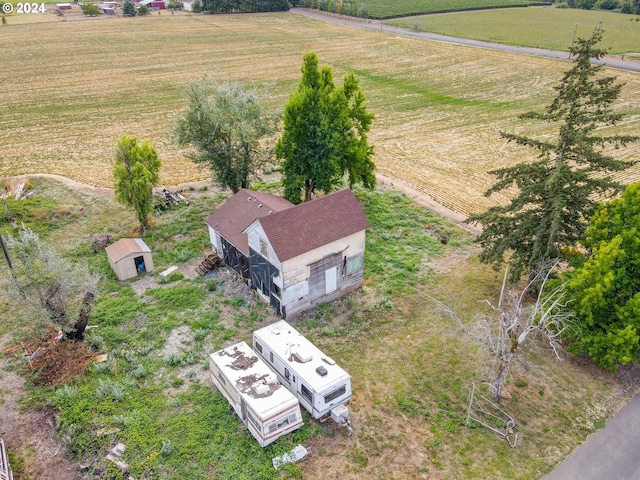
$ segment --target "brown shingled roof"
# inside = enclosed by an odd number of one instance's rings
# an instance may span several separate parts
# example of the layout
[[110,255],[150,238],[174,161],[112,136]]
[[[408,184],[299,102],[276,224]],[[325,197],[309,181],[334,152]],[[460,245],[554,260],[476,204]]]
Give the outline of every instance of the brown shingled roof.
[[370,224],[363,212],[357,199],[349,189],[345,189],[270,215],[258,219],[278,258],[282,262],[344,237],[368,228]]
[[249,248],[246,234],[242,233],[245,228],[256,219],[293,207],[292,203],[281,197],[262,192],[242,189],[229,199],[212,214],[205,218],[205,222],[220,233],[219,234],[247,256],[249,255]]

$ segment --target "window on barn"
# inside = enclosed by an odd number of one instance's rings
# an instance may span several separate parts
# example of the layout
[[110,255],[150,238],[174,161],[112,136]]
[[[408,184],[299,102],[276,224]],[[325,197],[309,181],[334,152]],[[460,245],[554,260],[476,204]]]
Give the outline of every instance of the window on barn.
[[363,266],[363,255],[358,255],[347,260],[346,267],[346,274],[349,275],[354,273],[360,270],[362,270]]
[[263,257],[268,258],[268,248],[267,243],[262,240],[260,240],[260,248],[261,254]]

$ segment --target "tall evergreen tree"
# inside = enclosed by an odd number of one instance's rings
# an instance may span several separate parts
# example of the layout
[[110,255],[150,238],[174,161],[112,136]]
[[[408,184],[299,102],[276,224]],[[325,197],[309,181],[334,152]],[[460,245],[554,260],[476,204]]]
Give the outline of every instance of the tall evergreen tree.
[[567,71],[556,89],[557,95],[543,113],[530,112],[520,118],[539,120],[558,126],[558,135],[549,140],[507,133],[500,134],[506,139],[538,151],[538,161],[523,163],[489,172],[497,176],[498,180],[485,194],[487,196],[515,185],[520,190],[508,205],[492,207],[483,213],[470,216],[467,222],[483,224],[483,231],[476,240],[482,246],[481,261],[498,266],[503,262],[505,255],[510,254],[511,280],[515,281],[525,272],[532,273],[551,260],[563,257],[563,249],[574,246],[583,235],[588,221],[597,206],[596,198],[607,198],[619,192],[623,187],[611,178],[611,173],[627,169],[636,162],[616,159],[605,153],[607,148],[623,146],[639,138],[631,135],[601,135],[597,128],[616,125],[623,115],[613,110],[612,104],[619,96],[622,84],[615,83],[615,77],[598,75],[604,67],[592,64],[591,59],[602,59],[606,52],[596,47],[603,33],[597,28],[590,39],[578,39],[569,51],[575,57],[573,67]]
[[330,192],[339,185],[343,176],[347,173],[350,186],[361,182],[367,189],[375,186],[374,164],[372,160],[373,148],[368,144],[367,135],[374,116],[366,110],[364,95],[359,87],[357,78],[352,74],[347,75],[341,88],[334,85],[331,68],[327,66],[319,68],[317,55],[311,51],[304,56],[300,83],[285,106],[283,134],[276,145],[276,156],[283,161],[282,168],[285,197],[294,203],[299,203],[302,195],[304,201],[310,200],[314,191]]
[[152,190],[159,180],[159,170],[161,163],[154,147],[147,141],[139,145],[136,137],[125,134],[117,144],[114,170],[115,188],[116,199],[123,204],[134,208],[140,223],[144,231],[148,225],[147,217],[153,208],[152,197]]

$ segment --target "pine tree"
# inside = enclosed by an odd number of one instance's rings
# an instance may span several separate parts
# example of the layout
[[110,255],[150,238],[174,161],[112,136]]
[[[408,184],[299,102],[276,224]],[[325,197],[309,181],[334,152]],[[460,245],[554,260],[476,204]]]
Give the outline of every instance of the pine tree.
[[612,104],[619,96],[622,84],[615,83],[615,77],[598,75],[604,67],[592,64],[591,59],[602,59],[606,52],[596,47],[603,33],[597,28],[590,39],[578,39],[569,51],[575,57],[573,67],[567,71],[556,89],[557,95],[543,113],[531,112],[521,115],[523,119],[541,120],[558,126],[558,135],[550,140],[542,140],[522,135],[502,133],[503,138],[538,151],[538,160],[531,163],[523,163],[489,172],[497,176],[497,182],[486,192],[486,196],[515,185],[520,190],[508,205],[492,207],[483,213],[470,216],[467,222],[483,224],[483,231],[476,240],[483,248],[479,259],[498,268],[508,253],[512,281],[516,281],[525,271],[531,274],[551,260],[563,258],[563,249],[577,245],[597,205],[595,198],[609,198],[621,190],[622,186],[611,178],[611,173],[626,169],[637,162],[616,159],[605,153],[607,148],[623,146],[639,139],[629,135],[617,135],[605,136],[598,133],[597,128],[616,125],[623,115],[613,110]]

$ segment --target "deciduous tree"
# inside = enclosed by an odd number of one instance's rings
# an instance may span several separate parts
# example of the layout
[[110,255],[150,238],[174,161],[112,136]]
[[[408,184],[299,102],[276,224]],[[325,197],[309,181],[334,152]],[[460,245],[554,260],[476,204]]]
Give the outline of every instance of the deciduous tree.
[[611,174],[628,168],[636,162],[617,159],[608,154],[610,148],[622,146],[639,138],[631,135],[603,135],[598,128],[616,125],[622,117],[621,113],[613,109],[613,103],[618,97],[623,84],[615,83],[615,77],[599,75],[603,67],[592,64],[590,59],[603,59],[605,52],[595,46],[603,36],[597,28],[590,39],[578,39],[569,52],[575,57],[573,67],[567,71],[556,89],[557,95],[544,112],[529,112],[521,117],[550,123],[558,128],[558,134],[550,140],[502,132],[503,137],[520,145],[532,148],[538,152],[538,161],[523,163],[489,172],[497,176],[497,182],[486,192],[487,196],[515,185],[520,190],[508,205],[492,207],[482,214],[469,216],[468,222],[482,223],[483,231],[476,240],[482,245],[481,261],[499,267],[508,253],[511,269],[511,280],[515,281],[527,270],[531,275],[540,266],[554,259],[563,257],[563,249],[577,245],[597,204],[595,198],[607,198],[619,192],[622,186],[611,178]]
[[584,245],[590,253],[585,261],[568,275],[568,291],[574,301],[571,306],[575,312],[579,328],[568,337],[572,340],[568,348],[573,352],[588,354],[599,367],[611,370],[636,360],[640,352],[640,184],[633,184],[626,188],[621,198],[600,205],[591,219],[586,235]]
[[183,147],[193,147],[186,155],[197,164],[209,168],[215,181],[223,187],[231,189],[234,193],[249,186],[251,178],[269,158],[270,150],[265,142],[275,132],[279,118],[277,112],[267,106],[268,92],[260,92],[254,88],[249,89],[237,82],[214,83],[205,78],[187,88],[188,106],[174,124],[174,135],[178,144]]
[[11,253],[15,281],[11,285],[13,300],[31,309],[33,318],[45,319],[58,329],[62,330],[67,337],[81,338],[90,312],[93,298],[97,290],[97,278],[89,272],[86,264],[72,263],[61,256],[49,245],[41,241],[36,233],[28,228],[22,228],[16,236],[8,235],[6,242]]
[[123,204],[134,208],[140,223],[144,231],[148,225],[148,214],[153,210],[152,190],[159,180],[159,171],[161,162],[154,147],[147,140],[139,145],[136,137],[125,134],[117,144],[114,171],[116,199]]
[[131,0],[125,0],[123,4],[123,16],[127,16],[131,17],[136,16],[136,8],[134,2]]
[[364,95],[359,86],[357,78],[352,74],[347,75],[341,88],[334,85],[331,68],[327,66],[319,68],[317,54],[310,52],[304,56],[300,83],[285,106],[283,134],[276,145],[276,156],[283,161],[282,168],[285,197],[294,203],[299,203],[301,199],[308,201],[316,190],[328,193],[337,187],[346,172],[350,186],[361,182],[367,189],[375,186],[374,164],[372,160],[373,149],[368,143],[367,134],[374,116],[366,110]]

